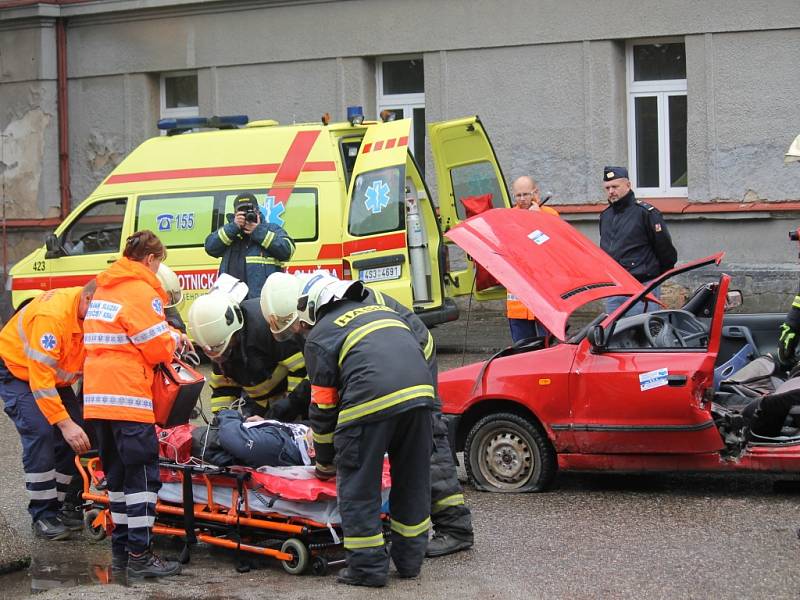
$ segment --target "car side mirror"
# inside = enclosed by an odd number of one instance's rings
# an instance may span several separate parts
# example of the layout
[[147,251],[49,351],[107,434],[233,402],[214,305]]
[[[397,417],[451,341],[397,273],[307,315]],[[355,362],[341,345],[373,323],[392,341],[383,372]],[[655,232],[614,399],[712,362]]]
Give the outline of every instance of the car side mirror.
[[51,233],[45,239],[45,246],[47,251],[44,258],[57,258],[63,255],[63,249],[56,235]]
[[590,341],[593,349],[597,351],[601,351],[605,348],[607,340],[606,337],[606,332],[601,325],[597,325],[592,328],[590,335]]
[[724,307],[725,311],[736,308],[742,306],[743,302],[743,293],[739,290],[731,290],[727,292],[725,300],[725,305]]

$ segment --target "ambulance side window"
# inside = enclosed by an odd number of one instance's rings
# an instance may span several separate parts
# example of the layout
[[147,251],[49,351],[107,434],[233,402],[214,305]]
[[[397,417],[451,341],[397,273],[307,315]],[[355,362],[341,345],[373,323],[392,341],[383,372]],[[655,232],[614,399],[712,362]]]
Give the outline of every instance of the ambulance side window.
[[140,196],[136,209],[135,230],[149,229],[158,235],[167,248],[202,247],[207,236],[212,231],[213,213],[215,194],[211,192],[199,192]]
[[227,215],[232,214],[234,198],[241,193],[248,192],[256,196],[261,214],[262,221],[275,224],[283,228],[295,242],[305,242],[317,240],[318,231],[318,193],[316,188],[294,188],[286,201],[281,201],[274,196],[270,196],[261,188],[259,189],[244,189],[225,192],[222,212],[218,213],[216,229],[227,222]]
[[451,168],[451,177],[454,195],[456,200],[455,204],[458,218],[462,220],[466,218],[465,208],[462,199],[472,197],[489,195],[493,208],[501,208],[505,206],[502,192],[500,188],[494,165],[487,161]]
[[127,199],[104,200],[91,205],[78,216],[61,235],[61,245],[67,256],[118,252],[120,249],[121,235]]
[[360,174],[356,179],[350,204],[349,225],[350,234],[360,236],[375,234],[403,229],[405,225],[404,202],[404,196],[405,166],[393,166]]

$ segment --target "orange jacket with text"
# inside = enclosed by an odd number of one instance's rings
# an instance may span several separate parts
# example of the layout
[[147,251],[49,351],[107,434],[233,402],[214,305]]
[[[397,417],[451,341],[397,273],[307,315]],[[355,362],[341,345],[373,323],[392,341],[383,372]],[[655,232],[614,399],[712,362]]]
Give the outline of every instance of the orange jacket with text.
[[[516,296],[509,292],[507,292],[507,318],[512,319],[517,319],[534,320],[535,316]],[[559,213],[551,207],[544,206],[539,209],[544,212],[558,216]]]
[[180,335],[166,323],[163,306],[167,296],[155,275],[141,263],[122,257],[97,277],[97,289],[84,321],[84,343],[86,347],[86,360],[84,370],[84,418],[89,419],[117,420],[154,423],[152,393],[153,369],[158,363],[170,361]]
[[33,300],[10,318],[0,334],[0,356],[8,369],[15,377],[28,382],[39,409],[51,425],[70,417],[64,407],[56,388],[70,386],[80,377],[85,357],[82,326],[78,313],[82,287],[72,287],[49,291]]

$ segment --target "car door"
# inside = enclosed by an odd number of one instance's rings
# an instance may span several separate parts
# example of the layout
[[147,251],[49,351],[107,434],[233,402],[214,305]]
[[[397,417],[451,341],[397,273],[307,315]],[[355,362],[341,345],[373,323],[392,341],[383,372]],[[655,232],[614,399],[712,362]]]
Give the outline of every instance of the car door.
[[50,275],[50,288],[57,288],[81,285],[102,271],[120,257],[123,242],[132,231],[129,225],[130,219],[125,217],[130,207],[127,198],[114,197],[93,199],[87,201],[73,213],[75,217],[66,222],[56,233],[61,247],[60,251],[47,252],[45,262],[45,272]]
[[342,257],[349,264],[352,276],[391,296],[408,307],[413,304],[406,226],[406,166],[410,125],[409,119],[370,125],[363,139],[353,170],[348,191],[347,226],[343,236]]
[[[441,229],[444,234],[467,217],[465,202],[477,202],[493,208],[507,208],[511,206],[508,189],[491,143],[480,119],[476,116],[432,124],[429,127],[429,137],[436,168]],[[451,253],[450,258],[451,267],[448,272],[448,294],[455,295],[474,293],[477,299],[495,299],[505,297],[505,290],[499,285],[482,290],[475,290],[475,271],[470,256],[461,257]]]
[[719,349],[725,299],[730,279],[724,275],[720,278],[707,348],[622,348],[610,346],[600,350],[592,346],[589,336],[581,342],[574,362],[570,385],[570,395],[573,405],[573,432],[580,452],[595,454],[679,454],[712,452],[722,448],[722,441],[712,419],[707,391],[713,384],[713,368]]

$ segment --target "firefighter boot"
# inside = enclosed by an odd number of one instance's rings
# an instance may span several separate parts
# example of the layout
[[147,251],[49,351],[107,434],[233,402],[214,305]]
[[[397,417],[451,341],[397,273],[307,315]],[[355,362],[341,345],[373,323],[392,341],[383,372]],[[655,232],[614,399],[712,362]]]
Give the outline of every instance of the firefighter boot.
[[386,583],[386,578],[366,578],[357,576],[352,573],[349,568],[344,568],[339,571],[336,581],[339,583],[356,586],[373,587],[384,587]]
[[127,569],[127,573],[129,577],[143,577],[145,578],[170,576],[179,574],[181,571],[181,564],[176,561],[169,561],[163,560],[148,549],[140,555],[129,554]]
[[80,531],[84,528],[83,511],[80,507],[69,507],[65,505],[59,512],[59,519],[65,527],[72,531]]
[[437,533],[433,535],[428,544],[426,552],[426,557],[437,557],[446,555],[468,549],[473,546],[473,541],[460,539],[446,533]]

